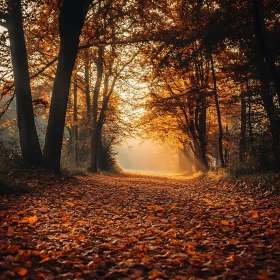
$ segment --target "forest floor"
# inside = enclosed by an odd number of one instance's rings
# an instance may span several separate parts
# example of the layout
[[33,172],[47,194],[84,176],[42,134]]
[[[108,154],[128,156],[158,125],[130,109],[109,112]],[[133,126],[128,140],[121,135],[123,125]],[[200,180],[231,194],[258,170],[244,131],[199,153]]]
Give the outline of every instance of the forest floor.
[[30,191],[16,194],[0,195],[0,279],[152,279],[280,279],[280,210],[279,195],[253,191],[245,184],[231,180],[219,180],[203,177],[193,179],[181,176],[159,176],[125,173],[110,175],[79,176],[72,178],[45,175],[27,179]]

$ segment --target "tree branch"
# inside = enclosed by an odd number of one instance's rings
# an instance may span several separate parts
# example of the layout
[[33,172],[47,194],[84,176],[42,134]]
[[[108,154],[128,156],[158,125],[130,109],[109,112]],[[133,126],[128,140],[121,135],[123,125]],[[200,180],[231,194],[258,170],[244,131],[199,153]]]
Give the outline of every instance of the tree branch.
[[6,107],[0,111],[0,120],[1,118],[5,113],[8,109],[15,96],[15,93],[13,93],[12,97],[5,103],[3,107]]
[[59,57],[56,57],[48,63],[43,67],[36,73],[31,76],[30,75],[30,79],[32,79],[38,76],[42,73],[49,67],[57,61]]
[[144,36],[141,38],[138,36],[132,37],[128,39],[124,40],[116,40],[100,41],[92,42],[92,38],[88,40],[88,44],[80,45],[78,49],[85,49],[89,48],[93,46],[112,45],[126,45],[140,43],[159,42],[168,44],[173,45],[185,45],[193,42],[199,38],[203,35],[205,31],[204,30],[200,30],[195,32],[191,35],[186,38],[180,38],[177,36],[181,34],[177,32],[176,34],[175,34],[171,32],[167,32],[160,34],[149,34],[148,36]]
[[[44,71],[58,60],[58,56],[48,63],[43,67],[36,73],[31,76],[30,75],[30,80],[38,76],[44,72]],[[9,100],[8,100],[4,106],[7,106],[1,111],[0,112],[0,119],[3,116],[8,109],[11,103],[15,96],[15,92]],[[3,96],[9,92],[14,86],[14,82],[5,92],[0,95]]]

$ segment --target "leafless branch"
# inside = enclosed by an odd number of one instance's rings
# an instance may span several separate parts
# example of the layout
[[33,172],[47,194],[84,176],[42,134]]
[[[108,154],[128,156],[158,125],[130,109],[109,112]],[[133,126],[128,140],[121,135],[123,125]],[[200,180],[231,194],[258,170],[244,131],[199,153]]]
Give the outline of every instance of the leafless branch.
[[0,120],[1,118],[4,114],[5,114],[9,107],[15,96],[15,92],[14,92],[11,98],[5,103],[3,107],[5,108],[0,112]]
[[58,57],[56,57],[48,63],[43,67],[36,73],[31,76],[30,75],[30,79],[32,79],[38,76],[42,73],[49,67],[53,64],[58,60]]

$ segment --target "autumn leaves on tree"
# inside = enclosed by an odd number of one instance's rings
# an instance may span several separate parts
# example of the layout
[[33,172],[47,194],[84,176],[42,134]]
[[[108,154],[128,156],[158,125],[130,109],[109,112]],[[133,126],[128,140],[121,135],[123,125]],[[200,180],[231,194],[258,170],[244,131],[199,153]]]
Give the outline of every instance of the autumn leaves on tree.
[[[151,1],[85,0],[43,1],[39,3],[31,1],[10,0],[1,2],[0,23],[6,30],[1,31],[1,51],[4,55],[0,66],[1,78],[1,99],[5,100],[0,117],[4,116],[15,92],[17,108],[17,119],[22,157],[35,165],[43,165],[50,170],[59,171],[62,159],[85,165],[94,173],[103,168],[110,169],[114,163],[114,152],[112,147],[140,128],[146,137],[168,144],[178,151],[182,162],[188,162],[189,171],[198,170],[206,171],[210,168],[245,165],[255,168],[277,169],[280,165],[280,118],[279,111],[280,93],[278,61],[279,57],[279,26],[278,20],[279,6],[273,0],[203,1],[184,0],[168,1],[155,0]],[[48,121],[42,153],[36,129],[33,110]],[[142,105],[139,116],[129,116],[132,106],[137,113],[137,102]],[[141,84],[148,90],[143,91]]]

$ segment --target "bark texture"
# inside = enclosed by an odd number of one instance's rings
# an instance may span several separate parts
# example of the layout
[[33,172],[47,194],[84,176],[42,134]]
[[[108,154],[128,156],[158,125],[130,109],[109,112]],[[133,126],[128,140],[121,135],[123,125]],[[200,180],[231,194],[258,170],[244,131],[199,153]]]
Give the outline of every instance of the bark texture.
[[214,62],[212,54],[210,55],[211,67],[213,82],[213,86],[214,86],[213,90],[215,102],[217,117],[218,127],[219,133],[218,140],[218,144],[219,156],[222,169],[223,167],[224,169],[225,165],[223,154],[223,132],[221,115],[219,101],[217,90],[217,86],[216,75],[215,71]]
[[30,84],[30,79],[28,69],[28,62],[23,27],[23,22],[21,8],[21,0],[9,0],[8,3],[10,13],[7,19],[9,28],[10,40],[10,44],[12,59],[15,89],[18,125],[19,131],[20,144],[23,158],[33,164],[40,165],[42,161],[42,156],[35,124],[34,117]]
[[60,171],[60,165],[61,151],[63,139],[67,102],[69,94],[70,81],[78,50],[79,38],[84,21],[89,7],[90,1],[86,0],[81,0],[77,1],[73,0],[65,0],[62,5],[60,12],[59,24],[60,40],[60,47],[58,64],[54,84],[49,118],[46,136],[46,139],[44,151],[44,166],[49,169],[55,171]]

